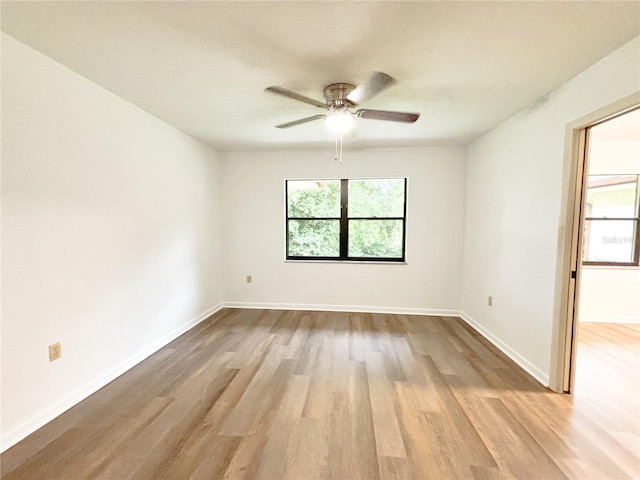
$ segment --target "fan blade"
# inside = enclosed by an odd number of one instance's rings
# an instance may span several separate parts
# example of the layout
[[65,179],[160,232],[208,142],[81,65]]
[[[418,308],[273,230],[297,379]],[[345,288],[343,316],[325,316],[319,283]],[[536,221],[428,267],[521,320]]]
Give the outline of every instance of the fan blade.
[[278,125],[275,126],[278,128],[287,128],[301,124],[302,124],[318,119],[323,118],[327,115],[321,114],[320,114],[294,121]]
[[385,73],[379,72],[374,72],[365,83],[359,85],[352,91],[346,97],[348,101],[355,105],[358,105],[368,100],[387,88],[398,82],[394,79]]
[[418,120],[421,114],[415,113],[399,112],[379,110],[361,109],[356,112],[357,116],[365,119],[369,119],[389,121],[409,123],[413,123]]
[[302,95],[290,90],[280,87],[274,86],[270,86],[265,89],[265,91],[280,95],[296,100],[322,108],[329,108],[329,105]]

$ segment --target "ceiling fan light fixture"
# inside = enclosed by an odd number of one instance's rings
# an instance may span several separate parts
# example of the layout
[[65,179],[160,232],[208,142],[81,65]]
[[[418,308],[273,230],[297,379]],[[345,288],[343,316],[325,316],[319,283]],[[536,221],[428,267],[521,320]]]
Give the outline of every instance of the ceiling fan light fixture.
[[354,122],[354,117],[349,111],[345,110],[340,110],[329,113],[325,118],[325,123],[328,129],[332,132],[336,134],[344,134],[348,132],[353,128]]

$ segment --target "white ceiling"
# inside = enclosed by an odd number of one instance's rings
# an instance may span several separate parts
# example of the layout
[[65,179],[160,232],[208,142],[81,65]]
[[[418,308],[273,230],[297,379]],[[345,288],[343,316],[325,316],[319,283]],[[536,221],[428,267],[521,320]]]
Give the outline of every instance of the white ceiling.
[[349,146],[465,145],[640,33],[640,2],[587,1],[523,2],[177,2],[2,2],[2,30],[183,131],[221,150],[310,147],[333,141],[321,122],[313,122],[280,131],[273,125],[323,112],[312,106],[264,92],[265,87],[276,84],[322,101],[322,88],[332,82],[363,82],[372,71],[382,71],[397,79],[399,83],[363,105],[367,108],[420,112],[423,116],[413,125],[359,119]]

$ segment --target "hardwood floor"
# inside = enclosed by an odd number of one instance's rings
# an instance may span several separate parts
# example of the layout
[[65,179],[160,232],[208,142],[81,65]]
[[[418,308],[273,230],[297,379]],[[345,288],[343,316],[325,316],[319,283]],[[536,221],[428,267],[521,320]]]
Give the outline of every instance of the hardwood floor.
[[[589,409],[598,411],[601,424],[620,443],[640,456],[640,437],[638,433],[640,426],[640,324],[624,324],[580,322],[579,327],[579,344],[578,348],[574,402],[574,408],[588,413]],[[630,435],[623,426],[635,426],[635,435]],[[636,478],[640,478],[639,471]]]
[[[557,395],[546,390],[459,319],[435,317],[350,313],[224,309],[2,455],[2,479],[27,479],[275,479],[487,479],[640,478],[638,408],[630,398],[619,404],[593,390],[583,396]],[[638,365],[637,346],[629,348],[629,360]]]

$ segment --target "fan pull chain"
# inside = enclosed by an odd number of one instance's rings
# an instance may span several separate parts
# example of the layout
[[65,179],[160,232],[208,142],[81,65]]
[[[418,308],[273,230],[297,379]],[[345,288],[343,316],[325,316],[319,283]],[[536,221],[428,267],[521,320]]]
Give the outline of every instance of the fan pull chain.
[[340,166],[342,164],[343,150],[343,138],[342,134],[336,134],[335,141],[335,150],[336,148],[335,154],[334,161],[339,161]]

